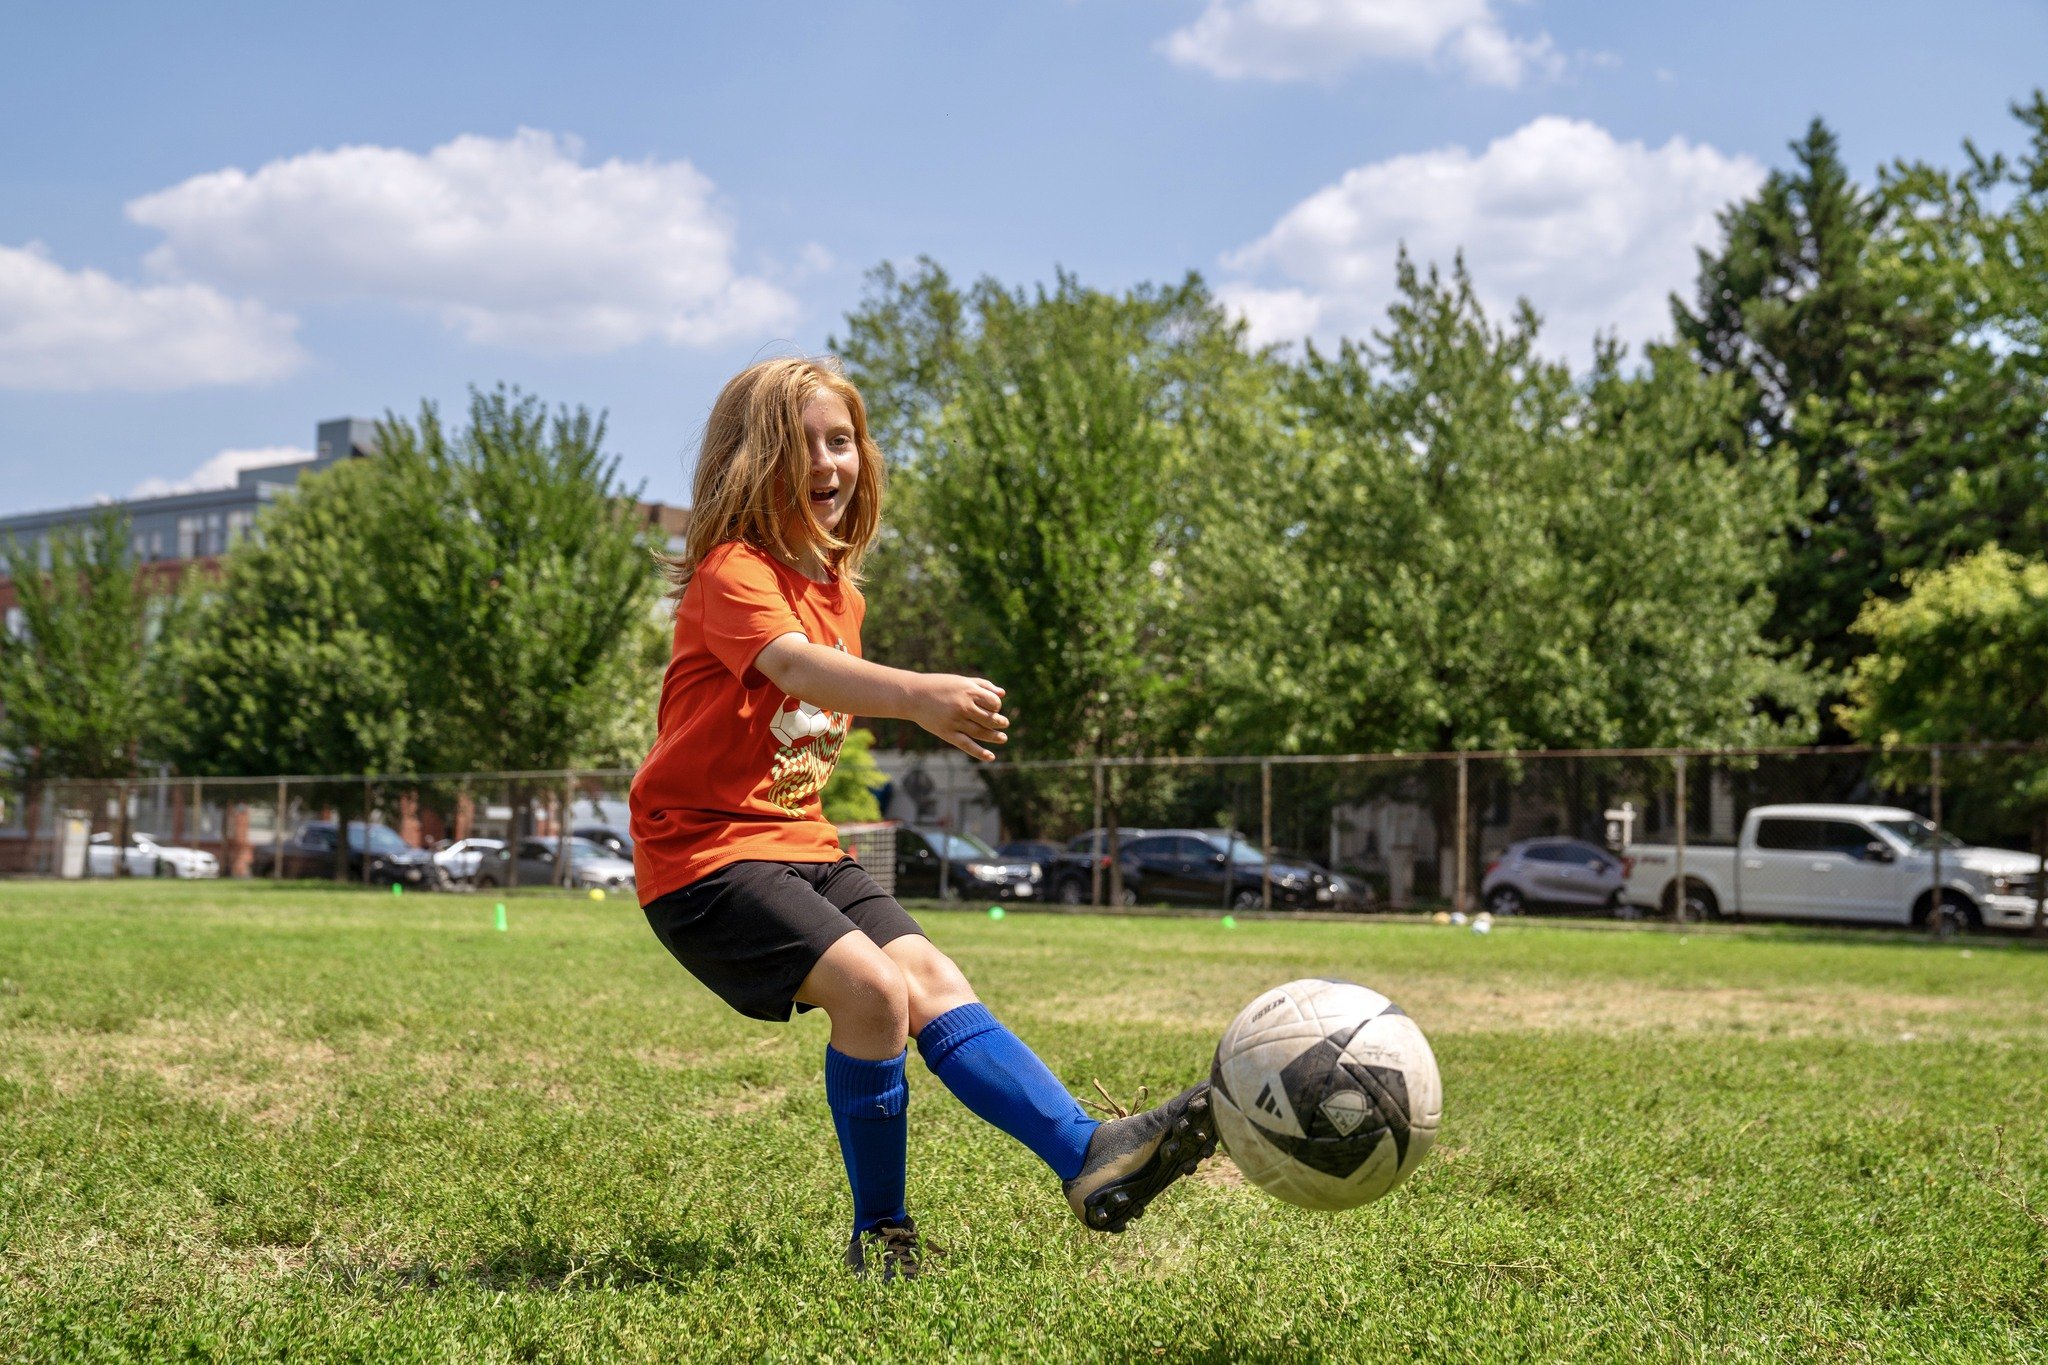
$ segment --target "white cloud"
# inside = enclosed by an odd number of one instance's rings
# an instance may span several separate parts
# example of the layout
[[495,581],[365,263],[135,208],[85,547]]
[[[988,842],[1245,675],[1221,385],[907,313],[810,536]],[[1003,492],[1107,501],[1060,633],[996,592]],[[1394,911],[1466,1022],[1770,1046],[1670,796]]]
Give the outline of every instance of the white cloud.
[[1456,65],[1474,82],[1513,88],[1528,74],[1556,76],[1564,64],[1546,32],[1520,38],[1505,31],[1490,0],[1211,0],[1201,15],[1163,40],[1162,48],[1173,61],[1231,79],[1326,80],[1363,61]]
[[296,320],[254,301],[235,299],[205,285],[190,283],[136,285],[92,269],[69,270],[54,261],[39,243],[19,248],[0,246],[0,389],[85,391],[98,390],[161,391],[195,386],[252,383],[278,378],[296,368],[304,358],[294,339]]
[[603,351],[655,338],[686,346],[757,336],[791,320],[795,302],[779,284],[737,268],[735,233],[710,180],[685,160],[585,163],[578,140],[524,128],[508,139],[464,135],[423,153],[378,146],[352,146],[270,162],[252,173],[233,168],[203,174],[128,204],[129,218],[166,234],[147,262],[166,278],[200,280],[279,301],[331,303],[382,302],[426,311],[472,341],[546,351]]
[[127,495],[131,498],[148,498],[235,486],[239,472],[251,469],[310,461],[315,457],[311,450],[293,446],[272,446],[266,447],[222,450],[181,479],[171,480],[152,476],[135,485]]
[[1619,140],[1592,123],[1546,115],[1495,141],[1478,154],[1454,146],[1358,166],[1288,210],[1265,236],[1223,258],[1230,275],[1217,290],[1264,342],[1365,334],[1381,325],[1394,294],[1396,253],[1403,243],[1418,263],[1448,264],[1462,249],[1484,306],[1504,319],[1517,297],[1528,297],[1545,317],[1544,343],[1555,353],[1577,352],[1600,329],[1637,341],[1669,331],[1666,295],[1694,277],[1696,246],[1715,239],[1717,210],[1755,190],[1765,173],[1758,162],[1675,137],[1659,148]]

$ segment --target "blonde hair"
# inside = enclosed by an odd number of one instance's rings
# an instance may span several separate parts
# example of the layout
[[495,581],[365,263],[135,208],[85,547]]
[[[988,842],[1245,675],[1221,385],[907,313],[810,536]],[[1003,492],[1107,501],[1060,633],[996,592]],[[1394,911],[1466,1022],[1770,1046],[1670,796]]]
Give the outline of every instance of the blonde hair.
[[[655,554],[672,586],[670,597],[680,598],[701,561],[716,545],[736,539],[786,561],[794,561],[806,540],[839,575],[858,582],[860,566],[879,528],[884,472],[882,456],[871,435],[862,396],[831,358],[783,358],[757,362],[733,377],[722,389],[706,424],[695,475],[690,524],[681,554]],[[852,417],[859,462],[853,495],[836,534],[819,521],[809,502],[810,454],[802,417],[805,406],[822,391],[843,399]],[[791,527],[801,528],[793,544]]]

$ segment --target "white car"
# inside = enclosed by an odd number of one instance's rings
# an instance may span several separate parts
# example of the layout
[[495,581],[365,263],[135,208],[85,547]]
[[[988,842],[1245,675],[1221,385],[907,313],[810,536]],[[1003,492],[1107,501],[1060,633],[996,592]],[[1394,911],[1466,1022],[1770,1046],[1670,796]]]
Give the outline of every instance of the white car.
[[487,856],[503,849],[503,841],[489,838],[473,837],[457,841],[433,854],[434,860],[451,879],[465,881],[474,879],[481,861]]
[[[122,851],[127,876],[136,877],[159,876],[183,878],[214,878],[219,876],[219,865],[214,855],[197,849],[160,844],[146,832],[131,833],[129,845]],[[92,835],[89,850],[89,874],[96,877],[111,877],[117,874],[113,834],[105,831]]]

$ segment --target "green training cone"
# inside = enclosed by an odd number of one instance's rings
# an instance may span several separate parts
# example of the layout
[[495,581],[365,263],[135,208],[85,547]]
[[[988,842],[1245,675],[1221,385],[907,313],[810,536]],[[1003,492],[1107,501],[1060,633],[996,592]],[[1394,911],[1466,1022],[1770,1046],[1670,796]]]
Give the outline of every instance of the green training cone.
[[1221,921],[1223,927],[1227,929],[1234,929],[1237,925],[1234,917],[1226,914]]
[[505,932],[508,928],[505,903],[497,903],[495,907],[495,926],[498,931]]
[[991,905],[987,912],[990,919],[995,920],[1000,920],[1004,918],[1006,913],[1001,906],[995,905]]
[[401,896],[403,889],[401,885],[397,883],[392,883],[391,892],[394,897]]

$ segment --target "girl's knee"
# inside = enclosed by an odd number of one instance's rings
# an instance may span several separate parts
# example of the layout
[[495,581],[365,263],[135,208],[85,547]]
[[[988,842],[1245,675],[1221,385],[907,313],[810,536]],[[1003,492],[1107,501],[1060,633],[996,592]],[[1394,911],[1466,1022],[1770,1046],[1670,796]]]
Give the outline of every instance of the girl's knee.
[[871,1046],[886,1046],[892,1036],[899,1047],[908,1032],[910,990],[903,971],[880,951],[873,951],[848,964],[838,973],[822,1003],[836,1028],[846,1028],[871,1041]]
[[963,973],[953,961],[926,940],[899,940],[889,946],[903,972],[908,990],[909,1027],[912,1032],[920,1031],[926,1023],[951,1009],[975,1000],[973,989]]

